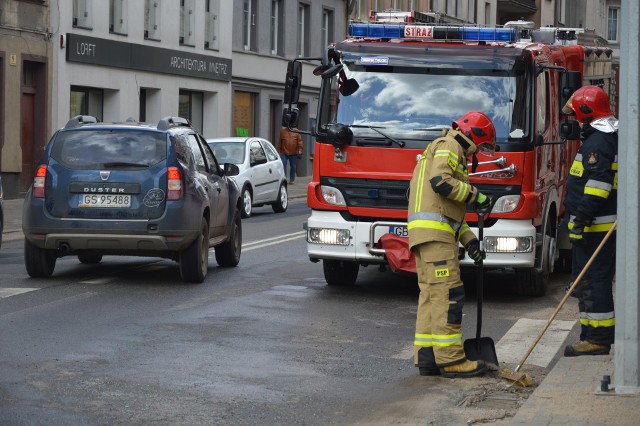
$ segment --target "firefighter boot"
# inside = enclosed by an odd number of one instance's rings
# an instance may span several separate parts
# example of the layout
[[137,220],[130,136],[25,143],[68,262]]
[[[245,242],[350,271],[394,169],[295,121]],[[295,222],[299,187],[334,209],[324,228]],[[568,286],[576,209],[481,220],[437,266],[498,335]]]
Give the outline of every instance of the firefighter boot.
[[610,353],[610,345],[606,345],[598,344],[587,341],[582,341],[575,345],[569,345],[565,347],[564,356],[567,357],[571,357],[585,355],[606,355]]
[[462,377],[471,377],[476,376],[483,372],[486,366],[485,362],[481,360],[475,361],[471,361],[467,359],[464,362],[457,364],[441,368],[440,370],[443,377],[451,378]]

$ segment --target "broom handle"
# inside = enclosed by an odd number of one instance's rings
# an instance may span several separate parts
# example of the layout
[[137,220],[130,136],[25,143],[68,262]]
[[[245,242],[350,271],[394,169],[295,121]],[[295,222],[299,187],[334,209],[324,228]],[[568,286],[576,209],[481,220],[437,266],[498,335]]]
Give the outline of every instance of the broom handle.
[[616,228],[617,224],[617,220],[616,220],[596,249],[569,289],[567,290],[565,295],[543,328],[539,333],[535,340],[524,355],[515,369],[514,372],[518,372],[530,354],[550,325],[562,307],[593,262],[609,238]]

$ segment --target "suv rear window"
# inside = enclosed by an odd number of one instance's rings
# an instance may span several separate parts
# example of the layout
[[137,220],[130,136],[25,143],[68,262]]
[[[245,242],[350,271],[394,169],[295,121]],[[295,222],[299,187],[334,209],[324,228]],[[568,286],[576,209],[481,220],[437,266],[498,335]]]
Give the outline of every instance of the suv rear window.
[[146,167],[150,166],[166,159],[166,134],[161,132],[109,129],[111,130],[76,130],[59,132],[56,138],[51,155],[55,160],[72,169],[98,169],[117,166]]

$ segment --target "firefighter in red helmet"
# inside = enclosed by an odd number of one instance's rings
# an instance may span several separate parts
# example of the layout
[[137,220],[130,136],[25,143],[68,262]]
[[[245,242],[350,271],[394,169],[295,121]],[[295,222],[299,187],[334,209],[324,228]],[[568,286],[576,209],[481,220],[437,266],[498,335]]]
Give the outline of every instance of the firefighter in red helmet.
[[480,374],[485,368],[485,361],[470,361],[465,356],[461,331],[462,311],[465,296],[458,259],[458,242],[462,243],[471,259],[478,263],[484,258],[478,240],[464,220],[467,204],[474,204],[483,209],[490,208],[490,199],[469,183],[466,159],[478,150],[494,151],[496,131],[490,119],[482,112],[469,112],[453,123],[451,129],[444,129],[442,136],[432,141],[419,158],[411,180],[408,219],[409,244],[415,255],[420,291],[414,345],[414,361],[421,375],[442,375],[446,377],[470,377]]
[[[569,232],[569,238],[572,243],[572,276],[574,280],[582,270],[615,221],[617,212],[618,121],[611,112],[609,98],[604,90],[595,86],[586,86],[576,90],[562,111],[566,114],[573,113],[582,126],[582,144],[571,166],[567,182],[567,195],[565,201],[565,218],[562,229]],[[613,293],[612,289],[615,270],[615,234],[613,234],[585,273],[574,294],[579,300],[581,330],[579,343],[565,347],[564,356],[597,355],[609,354],[610,346],[614,343],[615,323]]]

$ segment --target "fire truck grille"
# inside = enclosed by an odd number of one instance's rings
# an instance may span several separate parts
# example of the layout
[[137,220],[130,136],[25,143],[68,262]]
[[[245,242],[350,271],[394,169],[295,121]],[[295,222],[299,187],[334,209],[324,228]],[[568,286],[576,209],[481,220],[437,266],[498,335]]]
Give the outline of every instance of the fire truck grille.
[[321,184],[337,188],[341,192],[345,199],[347,206],[354,207],[396,209],[408,209],[408,203],[409,181],[395,180],[360,179],[325,177],[321,179]]

